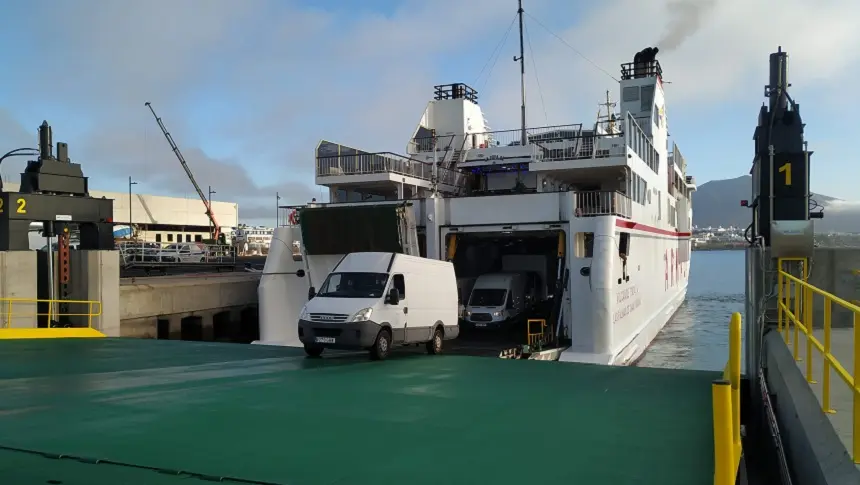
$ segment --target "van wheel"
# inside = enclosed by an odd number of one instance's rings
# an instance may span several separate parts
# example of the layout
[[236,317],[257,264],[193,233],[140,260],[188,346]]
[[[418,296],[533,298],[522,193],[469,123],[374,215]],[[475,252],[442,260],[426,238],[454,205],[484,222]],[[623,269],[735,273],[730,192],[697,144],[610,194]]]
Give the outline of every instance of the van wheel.
[[391,331],[384,327],[379,333],[373,346],[370,350],[370,356],[372,360],[384,360],[389,355],[391,344]]
[[320,357],[324,350],[324,348],[315,346],[305,345],[304,349],[307,355],[307,356],[315,358]]
[[443,334],[441,329],[437,328],[434,332],[433,338],[426,343],[427,353],[433,355],[439,354],[442,352],[443,344]]

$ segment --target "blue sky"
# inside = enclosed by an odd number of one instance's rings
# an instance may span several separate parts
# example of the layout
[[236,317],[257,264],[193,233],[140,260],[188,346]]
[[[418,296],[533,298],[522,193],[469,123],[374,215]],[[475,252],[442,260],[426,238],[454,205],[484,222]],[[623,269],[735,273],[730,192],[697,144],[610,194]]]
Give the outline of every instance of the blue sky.
[[[30,0],[4,3],[4,28],[0,33],[0,54],[13,69],[0,80],[0,147],[33,146],[37,125],[45,118],[53,124],[56,141],[65,141],[96,189],[125,191],[128,175],[140,182],[136,189],[150,193],[191,196],[193,191],[143,102],[151,101],[179,145],[202,186],[213,185],[217,199],[239,202],[241,218],[268,225],[276,190],[286,203],[301,203],[320,193],[313,185],[313,149],[322,137],[368,150],[402,152],[436,84],[465,81],[479,90],[485,114],[494,129],[517,128],[519,111],[516,31],[511,33],[490,75],[477,77],[516,14],[515,0],[362,1],[154,0],[146,2]],[[860,18],[860,4],[847,0],[783,0],[777,12],[767,0],[709,0],[572,2],[556,0],[526,0],[529,125],[590,123],[607,88],[617,98],[617,84],[552,35],[550,30],[613,75],[641,48],[664,40],[669,32],[688,34],[678,46],[660,53],[665,73],[670,129],[698,183],[747,174],[752,157],[752,135],[767,76],[767,57],[780,43],[791,55],[792,96],[800,103],[813,156],[812,191],[855,200],[853,147],[854,129],[840,96],[841,81],[857,77],[860,36],[853,19]],[[6,161],[0,169],[5,178],[17,179],[23,163]],[[703,4],[698,24],[684,16],[684,4]],[[50,34],[39,34],[40,22],[50,26]]]

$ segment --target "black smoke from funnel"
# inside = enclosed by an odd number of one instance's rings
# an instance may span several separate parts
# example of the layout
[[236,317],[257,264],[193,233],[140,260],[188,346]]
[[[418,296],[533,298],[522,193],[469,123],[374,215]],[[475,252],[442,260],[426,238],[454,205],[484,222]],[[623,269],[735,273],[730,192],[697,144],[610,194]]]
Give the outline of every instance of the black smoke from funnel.
[[716,4],[716,0],[670,0],[666,5],[669,17],[669,21],[666,27],[666,31],[657,43],[665,52],[673,51],[681,46],[685,40],[695,34],[700,28],[704,14],[713,8]]

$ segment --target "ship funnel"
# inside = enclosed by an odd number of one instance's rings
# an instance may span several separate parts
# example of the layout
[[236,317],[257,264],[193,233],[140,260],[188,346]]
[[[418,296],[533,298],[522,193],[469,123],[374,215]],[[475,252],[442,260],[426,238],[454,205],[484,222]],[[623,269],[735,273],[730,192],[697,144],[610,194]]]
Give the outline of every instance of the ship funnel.
[[787,105],[787,96],[784,96],[789,85],[787,80],[788,54],[782,50],[780,45],[777,52],[770,54],[770,73],[768,89],[769,105],[771,113],[777,110],[784,110]]
[[39,143],[40,159],[48,159],[52,158],[52,131],[50,126],[47,121],[43,121],[39,128]]
[[645,77],[652,74],[656,71],[654,67],[656,56],[660,49],[656,47],[646,47],[646,48],[634,55],[634,77],[640,78],[641,77]]

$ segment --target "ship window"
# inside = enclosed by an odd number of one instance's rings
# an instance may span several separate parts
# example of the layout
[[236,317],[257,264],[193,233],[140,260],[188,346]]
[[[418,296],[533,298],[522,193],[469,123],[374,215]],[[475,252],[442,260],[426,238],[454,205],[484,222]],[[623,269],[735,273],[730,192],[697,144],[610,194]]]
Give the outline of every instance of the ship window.
[[619,252],[619,256],[624,255],[629,256],[630,238],[630,232],[621,232],[620,237],[618,250]]
[[191,242],[191,236],[190,234],[186,234],[185,237],[185,242]]
[[623,102],[631,102],[639,100],[640,90],[639,86],[632,86],[623,88]]
[[648,111],[652,109],[654,92],[654,86],[641,86],[641,111]]
[[197,242],[202,242],[202,235],[198,234],[197,233],[194,237],[194,241]]
[[574,255],[578,258],[589,258],[593,257],[594,234],[590,232],[582,232],[576,233],[575,240],[575,250]]
[[169,242],[173,242],[173,234],[167,234],[167,241]]
[[159,243],[162,242],[162,234],[160,233],[156,233],[155,236],[155,242]]

